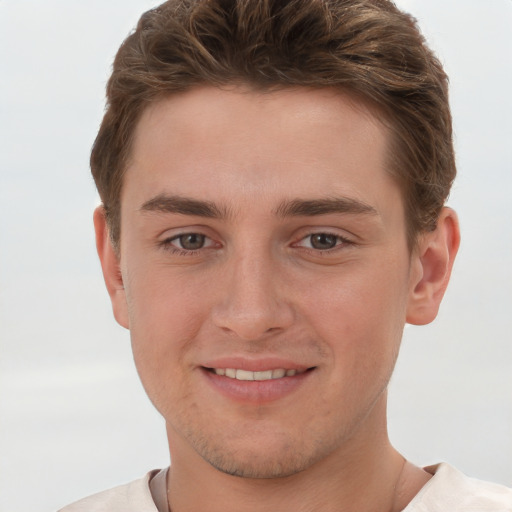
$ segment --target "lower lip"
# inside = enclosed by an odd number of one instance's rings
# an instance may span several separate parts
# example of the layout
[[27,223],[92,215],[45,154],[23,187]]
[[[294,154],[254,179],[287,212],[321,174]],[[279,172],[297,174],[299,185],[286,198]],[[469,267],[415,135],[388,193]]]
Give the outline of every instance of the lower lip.
[[202,367],[202,372],[211,386],[217,391],[228,398],[239,402],[259,404],[275,401],[293,393],[309,379],[314,370],[313,368],[304,372],[290,377],[286,377],[261,381],[244,381],[218,375]]

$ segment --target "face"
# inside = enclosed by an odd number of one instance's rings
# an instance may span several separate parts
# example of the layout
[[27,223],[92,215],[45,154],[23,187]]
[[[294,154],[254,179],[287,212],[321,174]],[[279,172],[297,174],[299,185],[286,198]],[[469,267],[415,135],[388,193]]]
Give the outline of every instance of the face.
[[227,473],[255,477],[290,475],[337,454],[348,454],[356,442],[363,447],[378,429],[385,429],[385,391],[394,365],[407,313],[419,272],[408,251],[402,198],[399,189],[385,168],[387,132],[365,108],[334,91],[297,89],[262,94],[243,89],[223,90],[205,87],[171,97],[149,107],[139,121],[122,194],[119,288],[113,299],[117,320],[130,329],[135,361],[147,393],[167,422],[172,461],[196,457]]

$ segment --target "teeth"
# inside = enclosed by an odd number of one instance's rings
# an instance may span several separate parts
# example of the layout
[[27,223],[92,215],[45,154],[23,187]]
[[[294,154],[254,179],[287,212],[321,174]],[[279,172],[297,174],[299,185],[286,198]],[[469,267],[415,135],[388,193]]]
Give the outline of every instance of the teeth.
[[268,380],[272,379],[272,370],[266,370],[268,371],[264,371],[254,372],[254,380]]
[[254,372],[253,372],[237,369],[236,371],[236,375],[235,377],[237,380],[250,381],[254,380]]
[[227,369],[219,368],[212,369],[216,375],[225,376],[229,378],[245,381],[263,381],[282,378],[285,377],[291,377],[304,372],[299,370],[293,369],[285,370],[287,369],[278,369],[254,372],[240,369],[225,368]]

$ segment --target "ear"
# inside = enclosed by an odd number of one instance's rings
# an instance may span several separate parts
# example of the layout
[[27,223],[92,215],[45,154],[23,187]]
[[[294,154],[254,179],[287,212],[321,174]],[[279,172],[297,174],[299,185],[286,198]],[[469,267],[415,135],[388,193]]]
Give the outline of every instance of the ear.
[[456,212],[446,206],[441,213],[435,230],[421,234],[416,248],[413,252],[411,266],[411,288],[407,310],[406,321],[411,324],[418,325],[428,324],[436,318],[440,304],[448,284],[456,255],[460,244],[460,231]]
[[118,254],[112,244],[106,220],[104,206],[98,206],[94,212],[94,222],[97,250],[101,264],[105,282],[112,304],[114,316],[117,322],[122,326],[128,329],[129,327],[127,302],[120,265],[120,260]]

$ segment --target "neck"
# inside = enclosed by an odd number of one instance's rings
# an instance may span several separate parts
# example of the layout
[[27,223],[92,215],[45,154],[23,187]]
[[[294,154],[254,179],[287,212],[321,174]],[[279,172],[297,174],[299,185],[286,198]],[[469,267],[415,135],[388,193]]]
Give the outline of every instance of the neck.
[[225,512],[227,503],[230,509],[242,512],[260,512],[277,509],[281,512],[331,512],[343,510],[357,510],[361,512],[398,512],[404,508],[428,479],[423,471],[405,463],[404,459],[390,444],[385,426],[385,398],[382,404],[377,404],[371,415],[384,415],[384,428],[375,428],[375,422],[368,418],[364,427],[333,453],[301,472],[287,477],[272,479],[252,479],[228,475],[216,469],[206,462],[186,443],[172,436],[172,463],[168,476],[169,504],[172,512],[185,512],[199,510],[210,512]]

